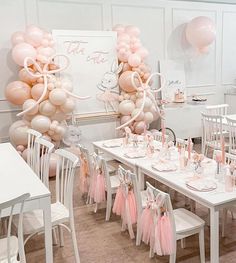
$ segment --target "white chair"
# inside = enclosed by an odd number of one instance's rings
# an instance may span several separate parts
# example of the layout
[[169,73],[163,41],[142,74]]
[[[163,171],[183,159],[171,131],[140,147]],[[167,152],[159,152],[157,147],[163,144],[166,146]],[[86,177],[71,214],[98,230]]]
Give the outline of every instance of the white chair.
[[[2,210],[6,209],[10,209],[11,213],[8,219],[7,233],[6,237],[1,237],[0,240],[0,262],[5,263],[17,263],[17,262],[21,263],[25,263],[26,261],[25,256],[23,239],[22,224],[23,212],[24,204],[25,200],[29,198],[31,194],[24,194],[16,198],[5,202],[0,204],[0,219],[1,221],[1,216]],[[13,215],[15,212],[16,205],[20,210],[18,224],[18,237],[11,235],[11,231]],[[17,259],[19,253],[19,257],[20,261],[18,260]]]
[[[236,205],[233,205],[226,208],[223,208],[222,223],[222,237],[225,237],[225,229],[227,222],[227,214],[230,210],[232,219],[234,219],[234,213],[236,213]],[[228,165],[232,163],[236,165],[236,155],[231,154],[229,153],[225,153],[226,164]],[[213,155],[213,159],[217,158],[216,157],[216,151],[214,151]],[[220,152],[221,154],[221,151]]]
[[[71,233],[74,250],[75,258],[76,263],[80,262],[79,254],[77,244],[75,228],[74,224],[73,205],[73,189],[75,170],[77,165],[79,161],[78,157],[71,153],[63,149],[59,149],[55,151],[58,157],[56,175],[56,202],[51,204],[51,212],[52,228],[59,228],[59,235],[61,247],[63,244],[63,236],[62,227],[66,229]],[[35,210],[30,212],[24,213],[23,220],[23,231],[24,235],[28,235],[24,243],[25,243],[33,236],[44,231],[44,225],[43,214],[42,210]],[[15,221],[16,223],[18,219],[16,217]],[[69,226],[66,225],[69,224]]]
[[228,104],[220,104],[218,105],[212,105],[206,106],[206,114],[209,115],[219,115],[223,116],[228,114],[227,113],[229,106]]
[[[159,194],[165,199],[165,203],[167,204],[165,208],[168,212],[170,218],[173,234],[174,242],[173,246],[174,250],[174,254],[170,255],[169,262],[174,263],[176,262],[176,240],[182,240],[187,237],[197,234],[199,235],[200,258],[200,262],[203,263],[205,262],[205,257],[204,234],[204,228],[205,222],[200,218],[196,215],[189,211],[183,208],[173,210],[169,194],[163,192],[153,187],[150,183],[146,182],[147,186],[147,192],[151,190],[155,198]],[[150,249],[150,257],[154,256],[152,249]],[[139,244],[141,240],[141,235],[140,239],[138,243]]]
[[226,117],[228,129],[229,131],[229,153],[234,154],[236,154],[236,120],[232,119],[228,117]]
[[34,162],[33,169],[34,171],[43,183],[49,188],[49,170],[50,158],[51,154],[54,149],[54,144],[42,138],[38,137],[35,140],[35,142],[33,154],[33,164]]
[[32,129],[28,129],[27,131],[28,135],[27,156],[27,162],[29,166],[33,169],[34,167],[34,161],[35,163],[34,154],[35,139],[41,137],[42,135],[41,133],[37,131]]
[[179,147],[183,148],[182,147],[186,149],[184,150],[187,150],[188,142],[188,140],[185,140],[180,138],[176,138],[176,142],[175,145],[178,149]]
[[219,115],[207,115],[203,113],[202,114],[202,153],[207,155],[207,151],[209,147],[214,149],[221,149],[221,141],[224,136],[222,127],[222,123],[223,117]]
[[[153,132],[152,134],[154,138],[154,140],[161,142],[162,142],[162,132],[158,131]],[[165,135],[165,141],[168,142],[169,138],[169,136],[167,135]]]

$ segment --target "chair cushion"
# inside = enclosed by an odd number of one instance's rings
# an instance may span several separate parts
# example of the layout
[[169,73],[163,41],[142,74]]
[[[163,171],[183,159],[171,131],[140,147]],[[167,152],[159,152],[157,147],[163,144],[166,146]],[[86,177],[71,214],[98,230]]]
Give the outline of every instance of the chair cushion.
[[175,220],[176,230],[176,234],[179,234],[196,229],[204,226],[205,225],[205,221],[201,219],[201,218],[189,211],[183,208],[181,208],[173,210]]
[[[11,262],[19,262],[16,259],[16,258],[18,251],[18,240],[16,236],[11,236],[9,237],[10,245],[10,254],[12,258]],[[1,239],[0,240],[0,263],[5,262],[3,263],[7,263],[7,238],[3,238]]]
[[[34,210],[23,214],[23,231],[24,235],[28,235],[33,233],[35,232],[39,232],[44,231],[44,227],[43,212],[42,210]],[[62,203],[58,202],[51,204],[51,214],[52,226],[58,225],[58,224],[67,222],[69,218],[69,211]],[[16,215],[13,219],[13,223],[16,227],[18,223],[18,218]]]

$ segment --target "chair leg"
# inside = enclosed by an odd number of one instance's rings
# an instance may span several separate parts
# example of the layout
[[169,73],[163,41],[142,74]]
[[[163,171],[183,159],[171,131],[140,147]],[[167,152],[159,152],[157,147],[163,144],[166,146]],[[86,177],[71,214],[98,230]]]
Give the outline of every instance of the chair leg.
[[154,252],[152,248],[150,246],[149,257],[152,258],[154,257]]
[[63,247],[64,245],[64,240],[63,227],[59,226],[58,225],[59,239],[60,243],[60,247]]
[[112,205],[112,197],[111,193],[108,193],[107,191],[107,198],[106,213],[106,221],[109,221],[111,213]]
[[72,219],[70,219],[70,226],[72,239],[74,251],[75,257],[75,261],[76,263],[80,263],[80,259],[79,254],[77,243],[76,234],[74,224],[74,220]]
[[196,202],[195,201],[190,199],[190,211],[194,213],[196,210]]
[[232,220],[236,219],[234,218],[234,214],[232,210],[231,209],[231,214]]
[[176,261],[176,252],[172,254],[169,256],[169,263],[175,263]]
[[203,226],[199,233],[199,240],[200,256],[200,261],[201,263],[205,263],[205,250],[204,235],[204,228]]
[[53,228],[52,230],[53,244],[53,245],[57,245],[58,243],[57,237],[56,228]]
[[222,237],[225,237],[225,229],[227,221],[227,209],[225,208],[223,209],[222,224]]
[[136,246],[139,246],[141,243],[141,233],[140,229],[141,231],[140,224],[140,219],[138,219],[137,222],[137,226],[136,241]]
[[182,240],[181,238],[181,247],[183,250],[186,246],[186,242],[184,241],[186,241],[184,237]]

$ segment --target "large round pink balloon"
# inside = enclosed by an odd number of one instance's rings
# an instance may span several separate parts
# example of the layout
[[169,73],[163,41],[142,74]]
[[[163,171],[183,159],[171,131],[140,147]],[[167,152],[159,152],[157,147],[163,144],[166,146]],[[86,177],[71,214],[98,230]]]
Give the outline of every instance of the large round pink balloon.
[[[37,79],[37,77],[34,77],[27,72],[25,68],[23,68],[19,71],[18,75],[20,80],[25,82],[29,84],[31,84],[31,83],[36,81]],[[32,73],[34,73],[32,69],[31,68],[27,69]]]
[[39,110],[40,114],[47,116],[51,116],[56,113],[57,108],[56,107],[56,106],[52,104],[49,100],[44,100],[46,101],[41,102],[39,106]]
[[[127,71],[123,72],[120,76],[119,81],[119,85],[121,89],[129,93],[134,92],[136,90],[133,86],[131,80],[131,76],[132,78],[133,71]],[[139,84],[138,80],[134,82],[136,83],[137,87]]]
[[146,125],[144,121],[138,121],[140,122],[135,122],[134,125],[134,130],[136,134],[142,134],[144,131]]
[[200,52],[206,50],[206,46],[210,45],[215,39],[216,35],[216,31],[214,22],[209,18],[204,16],[200,16],[193,19],[187,24],[186,29],[186,38],[189,43],[194,47],[198,49]]
[[[31,96],[34,98],[32,99],[38,100],[41,96],[43,93],[44,88],[44,84],[40,83],[39,83],[35,85],[34,85],[31,90]],[[49,93],[48,89],[46,93],[46,94],[43,99],[45,100],[48,99]]]
[[65,103],[67,98],[67,96],[65,92],[64,90],[63,92],[63,90],[59,88],[56,88],[52,90],[49,95],[49,99],[51,103],[57,106],[59,106]]
[[35,26],[28,26],[26,30],[25,38],[28,43],[35,47],[36,47],[40,46],[43,39],[44,32],[39,28]]
[[11,143],[12,143],[17,146],[17,145],[21,145],[26,146],[28,142],[28,136],[27,131],[29,128],[29,123],[25,121],[21,120],[15,122],[10,126],[9,131],[9,136]]
[[48,131],[50,129],[51,121],[48,117],[41,115],[37,115],[32,119],[31,124],[32,128],[42,133],[44,133]]
[[58,159],[58,158],[57,154],[53,153],[51,153],[49,163],[49,177],[52,177],[56,175],[56,170]]
[[10,83],[9,83],[6,88],[5,91],[5,95],[7,100],[13,104],[18,105],[22,105],[26,100],[31,98],[31,90],[29,85],[24,82],[20,81],[14,81]]
[[11,38],[11,42],[13,46],[18,45],[16,44],[23,43],[25,41],[24,36],[24,32],[18,31],[14,33],[13,34]]
[[[30,57],[35,60],[37,53],[35,49],[32,45],[23,42],[16,45],[15,46],[12,50],[12,57],[15,63],[21,66],[24,66],[24,61],[26,57]],[[33,62],[28,62],[28,65],[31,65],[32,63]]]
[[38,109],[39,107],[40,106],[36,105],[36,101],[33,99],[29,99],[25,101],[22,108],[24,109],[22,110],[28,110],[26,109],[33,107],[34,105],[34,108],[33,108],[26,113],[28,115],[34,115],[38,113]]

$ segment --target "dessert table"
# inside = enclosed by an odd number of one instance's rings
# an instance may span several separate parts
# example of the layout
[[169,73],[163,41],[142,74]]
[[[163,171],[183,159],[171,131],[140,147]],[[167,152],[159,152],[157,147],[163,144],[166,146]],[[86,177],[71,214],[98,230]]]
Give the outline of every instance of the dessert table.
[[[106,141],[102,141],[98,142],[94,142],[93,144],[96,151],[101,151],[109,155],[113,158],[128,166],[133,169],[133,171],[137,173],[141,189],[144,184],[144,175],[148,176],[164,184],[174,190],[188,197],[202,205],[210,209],[210,262],[215,263],[219,263],[219,210],[226,207],[236,204],[236,189],[232,192],[225,192],[225,187],[223,183],[216,180],[214,174],[206,176],[207,180],[209,177],[216,184],[217,188],[214,190],[205,192],[192,190],[186,186],[186,181],[193,177],[193,172],[186,170],[181,170],[178,168],[174,171],[160,171],[154,170],[152,166],[158,159],[158,151],[155,151],[152,157],[135,158],[131,159],[126,157],[125,154],[129,149],[123,146],[117,147],[105,147]],[[114,139],[113,141],[118,141],[122,142],[122,139]],[[174,162],[178,163],[180,161],[176,160]]]
[[[40,180],[33,171],[18,153],[10,143],[2,143],[0,146],[0,203],[7,201],[25,193],[30,193],[30,198],[25,201],[24,211],[28,211],[36,209],[42,209],[44,213],[45,239],[46,259],[46,263],[53,263],[52,240],[51,211],[51,196],[50,192]],[[10,216],[10,209],[6,209],[2,211],[2,216]],[[20,206],[15,206],[14,213],[16,214],[20,212]]]

